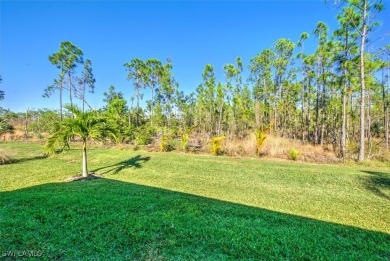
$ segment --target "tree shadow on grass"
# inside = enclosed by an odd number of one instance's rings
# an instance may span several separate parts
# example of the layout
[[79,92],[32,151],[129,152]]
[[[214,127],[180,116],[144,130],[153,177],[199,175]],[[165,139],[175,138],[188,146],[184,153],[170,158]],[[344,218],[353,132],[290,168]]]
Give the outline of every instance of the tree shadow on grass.
[[0,251],[4,253],[14,250],[30,250],[41,251],[43,259],[86,260],[233,260],[239,259],[250,260],[380,260],[388,260],[390,256],[390,238],[389,234],[336,224],[234,203],[156,188],[102,178],[84,182],[51,183],[18,190],[0,193],[1,201]]
[[112,172],[113,174],[117,174],[118,173],[124,169],[133,167],[136,168],[141,168],[142,166],[141,162],[146,162],[150,160],[150,156],[144,157],[143,158],[140,154],[129,159],[108,166],[97,168],[92,170],[92,172],[102,171],[104,171],[98,174],[106,174]]
[[[365,188],[374,194],[385,199],[390,200],[390,177],[389,173],[378,172],[372,171],[361,171],[365,173],[370,174],[370,176],[366,176],[362,177],[362,182]],[[383,191],[387,191],[387,195],[385,192]]]
[[48,157],[45,155],[39,155],[37,156],[27,157],[23,158],[11,159],[11,160],[10,164],[21,163],[30,161],[46,159]]

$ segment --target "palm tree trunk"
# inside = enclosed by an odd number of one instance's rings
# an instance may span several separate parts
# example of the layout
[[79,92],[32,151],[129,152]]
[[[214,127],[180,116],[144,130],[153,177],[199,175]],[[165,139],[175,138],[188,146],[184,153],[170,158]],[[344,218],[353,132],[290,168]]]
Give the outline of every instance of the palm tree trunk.
[[87,159],[87,143],[86,145],[87,140],[85,138],[83,141],[83,152],[82,169],[82,176],[84,177],[88,177]]

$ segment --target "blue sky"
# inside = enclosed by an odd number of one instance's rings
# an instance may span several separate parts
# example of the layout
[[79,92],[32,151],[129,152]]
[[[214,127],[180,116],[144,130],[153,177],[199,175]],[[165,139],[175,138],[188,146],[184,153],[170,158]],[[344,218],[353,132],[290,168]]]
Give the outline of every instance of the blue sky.
[[[18,1],[1,0],[0,5],[0,74],[3,79],[0,88],[5,91],[6,99],[0,102],[0,106],[21,112],[29,108],[58,108],[58,95],[54,94],[51,98],[42,98],[43,90],[52,83],[58,74],[58,70],[48,62],[48,56],[57,51],[61,41],[70,41],[84,51],[84,57],[91,59],[96,80],[95,94],[88,96],[87,101],[95,108],[103,106],[103,93],[112,85],[124,93],[126,99],[130,99],[132,92],[131,83],[126,80],[127,73],[122,65],[134,58],[148,59],[155,58],[165,61],[168,56],[172,59],[174,75],[182,90],[187,94],[194,90],[202,81],[201,74],[206,63],[212,64],[216,71],[217,80],[224,81],[223,64],[234,63],[236,56],[242,56],[246,68],[250,59],[262,50],[271,47],[278,38],[288,38],[296,42],[302,32],[311,33],[318,21],[325,21],[332,31],[337,27],[336,16],[338,11],[334,6],[326,5],[323,0],[277,1],[115,1]],[[390,29],[390,12],[390,0],[385,0],[386,10],[378,17],[384,23],[377,35],[382,35]],[[315,50],[315,37],[311,35],[306,48],[308,52]],[[149,98],[147,90],[144,99]],[[384,41],[389,43],[389,37]]]

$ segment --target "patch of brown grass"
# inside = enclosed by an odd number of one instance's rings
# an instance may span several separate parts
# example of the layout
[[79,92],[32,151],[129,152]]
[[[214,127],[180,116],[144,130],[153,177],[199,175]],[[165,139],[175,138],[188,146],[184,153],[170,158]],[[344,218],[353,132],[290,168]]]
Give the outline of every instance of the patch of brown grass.
[[[273,158],[288,159],[290,158],[290,152],[294,150],[299,152],[298,161],[315,162],[327,163],[338,162],[339,159],[329,146],[314,146],[311,144],[303,144],[299,141],[268,135],[261,150],[260,156],[264,156]],[[223,147],[226,154],[230,156],[256,156],[256,139],[254,134],[251,134],[242,139],[232,139],[226,140]]]
[[231,139],[227,140],[224,142],[224,146],[223,148],[226,154],[230,156],[255,156],[256,154],[256,139],[254,134],[251,134],[246,137],[242,139]]
[[10,156],[11,156],[10,153],[2,149],[0,149],[0,165],[8,164],[12,163],[12,160]]
[[311,162],[319,162],[323,163],[338,162],[339,159],[332,149],[327,146],[315,146],[311,144],[304,144],[299,141],[289,139],[269,136],[263,148],[263,154],[269,156],[278,158],[289,159],[290,151],[295,150],[299,152],[297,160]]

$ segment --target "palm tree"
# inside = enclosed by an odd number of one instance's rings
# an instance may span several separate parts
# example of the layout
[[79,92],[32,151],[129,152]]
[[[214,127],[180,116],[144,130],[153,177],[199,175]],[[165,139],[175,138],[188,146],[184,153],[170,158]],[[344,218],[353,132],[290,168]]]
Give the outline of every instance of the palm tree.
[[84,177],[88,177],[87,158],[87,139],[100,140],[110,135],[116,139],[116,131],[108,126],[105,119],[98,116],[95,111],[82,112],[80,109],[72,105],[64,107],[76,116],[73,118],[68,118],[62,122],[58,122],[56,127],[57,131],[52,134],[48,139],[45,148],[48,154],[54,154],[58,145],[62,145],[62,148],[68,146],[68,140],[74,136],[78,136],[82,139],[83,145],[82,175]]

